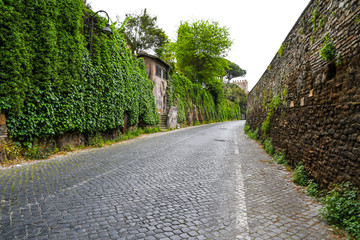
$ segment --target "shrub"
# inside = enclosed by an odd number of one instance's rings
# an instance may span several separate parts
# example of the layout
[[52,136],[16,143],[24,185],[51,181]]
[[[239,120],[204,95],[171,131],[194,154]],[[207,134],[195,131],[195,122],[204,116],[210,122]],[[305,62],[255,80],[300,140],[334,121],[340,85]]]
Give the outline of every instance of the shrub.
[[249,130],[251,130],[250,125],[249,126],[247,122],[246,121],[244,128],[244,132],[247,133],[248,133]]
[[360,193],[359,189],[351,185],[348,181],[347,183],[336,186],[332,191],[328,192],[327,196],[323,200],[324,205],[320,212],[322,217],[331,224],[337,227],[345,229],[349,234],[357,239],[360,239]]
[[24,153],[24,155],[26,158],[33,159],[45,159],[49,157],[51,155],[52,151],[49,147],[43,146],[35,142],[36,143],[32,144],[31,148],[27,148]]
[[4,147],[6,152],[6,156],[8,160],[14,160],[18,158],[21,154],[22,149],[20,143],[14,142],[13,140],[9,139],[7,139],[4,143]]
[[247,132],[249,133],[247,133],[250,139],[254,139],[255,140],[259,139],[259,135],[258,130],[257,128],[254,132],[250,130]]
[[272,139],[269,137],[267,137],[264,141],[264,147],[265,151],[271,155],[275,154],[274,153],[274,148],[272,143]]
[[275,162],[279,164],[287,165],[286,156],[285,152],[276,152],[274,156]]
[[104,144],[104,140],[100,133],[96,133],[94,136],[90,137],[89,144],[90,146],[97,147],[102,147]]
[[318,184],[312,179],[308,181],[308,185],[305,191],[306,194],[312,197],[316,197],[315,198],[319,196]]
[[305,167],[301,161],[295,168],[293,174],[293,176],[292,181],[297,184],[303,186],[307,186],[308,182],[308,177],[305,170]]

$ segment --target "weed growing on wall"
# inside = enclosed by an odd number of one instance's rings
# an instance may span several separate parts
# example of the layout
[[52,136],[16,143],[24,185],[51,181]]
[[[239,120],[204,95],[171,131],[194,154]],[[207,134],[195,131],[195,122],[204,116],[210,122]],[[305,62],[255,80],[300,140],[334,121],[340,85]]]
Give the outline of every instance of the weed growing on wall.
[[285,47],[283,43],[278,51],[279,57],[283,57],[282,56],[284,52]]
[[334,45],[333,44],[330,40],[328,36],[326,36],[324,40],[324,45],[322,49],[320,51],[320,55],[323,60],[328,62],[332,62],[334,60],[335,56],[335,52],[336,50]]
[[310,23],[312,23],[312,28],[313,32],[316,32],[317,22],[317,20],[320,14],[317,8],[312,12],[312,16],[309,20]]
[[268,134],[270,130],[271,120],[274,113],[279,107],[280,105],[283,101],[279,95],[275,95],[271,101],[266,107],[268,109],[266,118],[263,123],[261,129],[263,130],[265,138]]

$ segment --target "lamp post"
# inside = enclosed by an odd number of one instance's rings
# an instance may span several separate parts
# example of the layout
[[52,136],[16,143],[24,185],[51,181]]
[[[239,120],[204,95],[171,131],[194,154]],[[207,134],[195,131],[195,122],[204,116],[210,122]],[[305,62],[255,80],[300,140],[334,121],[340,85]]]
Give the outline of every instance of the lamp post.
[[94,19],[96,15],[97,14],[101,12],[105,13],[107,17],[108,23],[107,23],[105,28],[101,31],[103,31],[108,34],[111,34],[112,32],[110,28],[110,19],[108,13],[103,10],[100,10],[96,12],[92,15],[91,20],[91,30],[90,39],[91,37],[90,42],[90,55],[91,53],[93,42],[93,29]]

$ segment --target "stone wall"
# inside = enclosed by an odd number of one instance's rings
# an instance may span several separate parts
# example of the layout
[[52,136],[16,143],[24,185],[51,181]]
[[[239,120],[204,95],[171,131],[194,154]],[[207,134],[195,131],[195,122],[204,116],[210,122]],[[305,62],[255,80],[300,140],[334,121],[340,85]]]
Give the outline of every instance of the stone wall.
[[6,119],[5,114],[1,113],[0,114],[0,162],[6,159],[6,153],[4,145],[5,140],[7,136],[7,132]]
[[[273,144],[278,151],[286,151],[289,163],[294,166],[300,161],[304,162],[308,175],[315,179],[323,187],[330,187],[333,183],[349,181],[360,187],[360,22],[360,8],[358,0],[323,0],[319,1],[311,1],[290,32],[278,52],[261,78],[249,94],[247,121],[253,130],[259,129],[260,136],[265,137],[261,127],[266,117],[270,101],[277,95],[281,96],[283,103],[275,112],[271,120],[269,135],[273,139]],[[324,60],[320,54],[323,50],[326,42],[335,47],[334,58],[328,61]]]

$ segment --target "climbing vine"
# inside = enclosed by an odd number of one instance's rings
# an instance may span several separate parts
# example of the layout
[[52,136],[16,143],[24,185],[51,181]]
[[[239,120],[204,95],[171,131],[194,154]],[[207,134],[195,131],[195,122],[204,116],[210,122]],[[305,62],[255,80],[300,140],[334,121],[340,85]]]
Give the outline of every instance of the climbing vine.
[[178,119],[177,119],[179,123],[186,123],[187,117],[189,113],[193,111],[195,106],[196,106],[198,114],[201,116],[203,121],[205,122],[222,121],[227,120],[240,119],[240,113],[241,114],[239,105],[236,104],[228,100],[224,99],[217,103],[214,96],[205,88],[203,88],[201,84],[193,83],[186,77],[182,74],[177,73],[172,75],[172,78],[168,82],[168,88],[167,92],[168,96],[168,104],[176,106],[178,109]]
[[105,26],[106,20],[97,16],[94,20],[94,33],[92,51],[90,56],[89,49],[90,33],[89,20],[93,12],[85,7],[83,0],[49,0],[27,1],[9,0],[0,2],[0,23],[1,44],[5,47],[1,50],[0,73],[0,110],[6,112],[8,129],[11,137],[22,142],[29,147],[34,140],[60,135],[67,132],[91,133],[113,129],[122,126],[124,113],[128,114],[131,124],[135,124],[141,119],[145,124],[152,125],[156,124],[158,120],[154,98],[152,94],[153,84],[147,77],[143,61],[132,56],[125,44],[124,37],[111,25],[113,33],[110,37],[100,31]]

